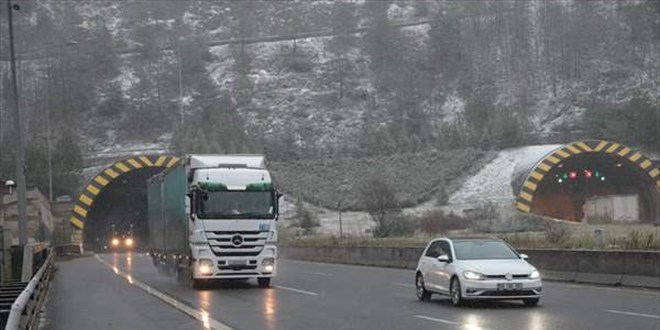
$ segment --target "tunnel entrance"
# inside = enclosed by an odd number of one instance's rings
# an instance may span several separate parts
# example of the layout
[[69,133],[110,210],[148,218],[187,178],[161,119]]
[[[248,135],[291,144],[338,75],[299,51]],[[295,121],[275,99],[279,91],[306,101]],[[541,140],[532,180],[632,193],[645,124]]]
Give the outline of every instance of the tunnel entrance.
[[112,237],[131,237],[133,241],[132,249],[140,249],[148,240],[146,185],[147,179],[164,170],[177,164],[180,158],[166,155],[143,155],[119,161],[107,167],[90,180],[80,194],[74,206],[70,220],[71,224],[82,231],[82,242],[85,249],[97,251],[102,251],[111,246]]
[[623,221],[660,222],[660,168],[640,152],[615,142],[596,140],[585,140],[559,147],[544,155],[531,166],[514,176],[512,183],[517,194],[516,207],[523,212],[529,212],[566,220],[581,222],[587,220],[591,222]]
[[131,237],[135,243],[133,249],[140,250],[144,242],[148,242],[148,230],[146,184],[148,178],[163,170],[158,168],[147,168],[128,173],[109,183],[101,193],[97,196],[93,207],[88,214],[83,238],[86,250],[103,251],[111,248],[111,241],[113,237]]
[[566,159],[552,168],[540,183],[532,203],[531,212],[545,215],[556,218],[574,221],[582,221],[585,217],[585,205],[588,200],[601,196],[629,196],[625,203],[637,205],[620,205],[628,209],[628,217],[634,217],[635,212],[638,219],[649,220],[654,218],[654,200],[658,195],[653,193],[655,189],[648,189],[654,185],[646,176],[633,166],[607,154],[585,153]]

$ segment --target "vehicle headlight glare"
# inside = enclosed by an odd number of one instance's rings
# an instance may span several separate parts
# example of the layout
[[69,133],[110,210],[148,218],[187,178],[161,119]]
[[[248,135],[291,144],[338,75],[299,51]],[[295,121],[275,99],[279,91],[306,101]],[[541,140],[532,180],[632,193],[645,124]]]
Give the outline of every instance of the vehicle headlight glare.
[[127,238],[125,241],[125,245],[129,247],[132,247],[134,243],[133,239],[131,238]]
[[269,273],[273,271],[273,265],[268,265],[264,267],[264,272]]
[[467,271],[463,273],[463,275],[466,279],[473,280],[480,280],[484,279],[484,276],[482,274],[475,272]]
[[540,277],[540,273],[536,270],[534,270],[530,275],[529,277],[532,279],[536,279]]
[[213,267],[213,261],[208,259],[200,259],[198,262],[198,267],[199,273],[203,274],[204,275],[209,275],[212,273]]
[[118,246],[120,242],[118,238],[113,238],[111,242],[112,244],[112,246]]

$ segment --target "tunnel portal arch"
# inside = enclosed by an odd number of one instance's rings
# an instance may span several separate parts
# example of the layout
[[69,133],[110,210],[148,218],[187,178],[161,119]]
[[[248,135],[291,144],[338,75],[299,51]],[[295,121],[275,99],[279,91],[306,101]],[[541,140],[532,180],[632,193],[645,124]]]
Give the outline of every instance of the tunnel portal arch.
[[88,220],[88,216],[94,206],[97,199],[102,192],[114,181],[127,174],[146,169],[154,170],[158,168],[165,169],[175,166],[179,161],[178,157],[170,155],[139,155],[118,161],[106,167],[94,176],[84,187],[75,201],[70,219],[70,223],[77,229],[83,230]]
[[520,211],[526,213],[533,213],[536,200],[541,186],[552,180],[549,176],[556,176],[557,168],[568,162],[595,156],[604,161],[608,160],[616,162],[618,166],[625,166],[631,173],[635,173],[636,179],[644,183],[652,197],[650,197],[651,209],[652,217],[657,219],[660,205],[658,198],[660,194],[660,167],[640,151],[616,142],[603,140],[582,140],[557,147],[539,159],[535,159],[530,165],[524,166],[512,177],[512,184],[516,198],[515,207]]

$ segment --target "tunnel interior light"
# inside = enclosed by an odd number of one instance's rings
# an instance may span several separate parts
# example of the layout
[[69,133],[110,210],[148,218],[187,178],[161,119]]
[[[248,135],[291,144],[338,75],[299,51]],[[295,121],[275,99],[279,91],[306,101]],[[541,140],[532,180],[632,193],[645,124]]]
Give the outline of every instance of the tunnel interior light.
[[605,181],[607,179],[603,176],[601,176],[600,179],[601,181]]
[[622,164],[621,163],[617,163],[616,166],[620,168],[621,166],[622,168]]
[[584,170],[584,177],[587,179],[591,179],[593,175],[592,171],[588,170]]
[[561,184],[562,182],[563,184],[563,180],[564,179],[560,178],[556,181]]
[[568,173],[568,177],[573,180],[577,178],[577,172],[575,171],[571,171]]
[[594,176],[598,178],[601,177],[600,172],[599,170],[595,170],[594,172]]

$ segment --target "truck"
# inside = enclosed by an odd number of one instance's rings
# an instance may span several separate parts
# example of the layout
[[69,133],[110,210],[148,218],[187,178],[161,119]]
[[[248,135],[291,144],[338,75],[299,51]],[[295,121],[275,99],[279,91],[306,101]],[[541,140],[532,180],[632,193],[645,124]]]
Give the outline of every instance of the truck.
[[268,287],[277,270],[277,237],[276,222],[278,218],[278,206],[281,195],[275,187],[262,155],[185,155],[178,164],[152,177],[147,180],[147,205],[150,253],[154,263],[159,269],[175,273],[180,281],[187,280],[196,288],[220,279],[257,279],[259,287]]

